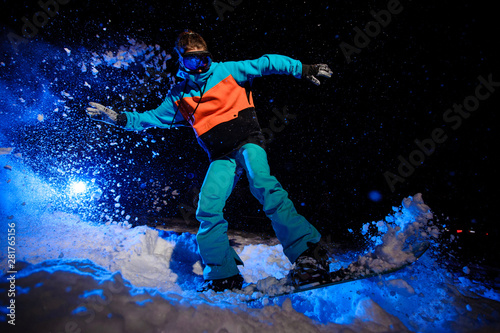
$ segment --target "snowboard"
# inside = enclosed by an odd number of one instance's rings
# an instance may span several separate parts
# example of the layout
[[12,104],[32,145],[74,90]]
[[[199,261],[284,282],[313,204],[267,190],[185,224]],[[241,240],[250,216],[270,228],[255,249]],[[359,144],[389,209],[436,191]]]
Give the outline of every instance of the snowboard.
[[[415,261],[406,262],[397,266],[376,271],[368,269],[364,269],[359,262],[352,262],[347,268],[343,268],[329,273],[329,275],[317,281],[312,281],[306,284],[298,285],[294,285],[289,276],[278,280],[278,283],[273,283],[269,289],[271,291],[266,291],[265,280],[261,280],[255,284],[249,285],[244,289],[255,291],[247,302],[254,301],[264,297],[278,297],[331,286],[369,278],[396,272],[414,263],[426,252],[430,245],[428,241],[411,245],[408,250],[403,251],[407,254],[413,254]],[[259,285],[264,286],[264,291],[259,289]],[[377,259],[374,254],[371,259]],[[273,292],[273,288],[280,291]]]

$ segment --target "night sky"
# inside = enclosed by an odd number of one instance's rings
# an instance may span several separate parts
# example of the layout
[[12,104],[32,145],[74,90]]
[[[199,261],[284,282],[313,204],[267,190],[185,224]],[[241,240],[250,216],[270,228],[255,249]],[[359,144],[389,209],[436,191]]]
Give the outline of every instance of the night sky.
[[[61,1],[57,13],[41,27],[14,50],[13,35],[22,36],[23,16],[31,21],[41,9],[37,1],[3,1],[0,79],[2,90],[0,105],[1,125],[0,146],[13,146],[42,177],[55,184],[64,183],[68,177],[93,177],[104,191],[101,207],[112,206],[113,198],[119,194],[127,214],[140,217],[136,223],[149,223],[183,215],[179,207],[191,206],[208,166],[208,159],[190,129],[168,131],[153,129],[143,132],[126,132],[90,121],[86,116],[85,109],[89,101],[99,102],[115,109],[126,111],[127,105],[117,101],[117,94],[133,93],[134,70],[100,69],[99,75],[81,71],[81,61],[128,43],[128,38],[159,46],[172,56],[164,72],[175,74],[177,67],[173,46],[178,33],[187,28],[201,33],[216,61],[253,59],[268,53],[283,54],[308,64],[327,63],[335,74],[317,87],[307,81],[285,76],[268,76],[254,81],[253,94],[261,126],[268,129],[278,113],[288,113],[288,120],[275,132],[267,148],[271,170],[289,193],[298,210],[334,241],[360,241],[349,229],[358,230],[362,224],[383,218],[407,196],[421,192],[440,223],[452,229],[474,230],[484,252],[494,241],[484,242],[486,231],[490,240],[498,238],[498,219],[494,183],[498,178],[495,162],[495,151],[500,85],[497,18],[491,2],[445,1],[366,1],[347,4],[341,1],[170,1]],[[232,228],[272,234],[269,222],[250,193],[243,176],[228,202],[226,216]],[[168,79],[154,86],[151,94],[137,102],[137,109],[146,111],[159,105],[169,86]],[[180,195],[164,195],[165,204],[161,211],[148,212],[148,205],[166,185]],[[63,90],[74,97],[66,101],[67,110],[54,111]],[[372,14],[393,12],[380,26]],[[427,144],[427,154],[415,143],[416,139]],[[36,121],[36,114],[45,114],[44,122]],[[493,82],[486,88],[479,77]],[[82,87],[87,81],[93,89]],[[410,169],[406,163],[417,162]]]

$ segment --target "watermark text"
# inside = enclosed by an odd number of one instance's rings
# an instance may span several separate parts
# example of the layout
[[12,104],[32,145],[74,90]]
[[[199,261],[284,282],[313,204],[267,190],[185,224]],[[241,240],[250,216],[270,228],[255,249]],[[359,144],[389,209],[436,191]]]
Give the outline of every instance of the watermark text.
[[36,12],[32,15],[31,20],[24,16],[20,19],[23,23],[21,28],[20,35],[13,32],[9,32],[7,37],[15,52],[19,51],[18,47],[22,44],[27,44],[29,40],[34,38],[38,33],[40,28],[44,28],[49,21],[58,14],[60,7],[59,5],[67,5],[71,0],[39,0],[38,5],[42,10]]
[[7,263],[8,267],[7,274],[8,287],[7,292],[8,299],[7,314],[8,319],[7,320],[8,324],[15,326],[16,314],[16,275],[17,273],[15,265],[16,265],[16,226],[15,222],[8,222],[7,239],[7,247],[8,259]]
[[[383,175],[391,191],[394,192],[398,183],[403,183],[415,172],[416,168],[424,163],[427,157],[431,156],[435,151],[438,144],[442,144],[448,139],[450,130],[446,130],[444,126],[440,126],[433,129],[427,137],[421,140],[415,139],[414,141],[416,148],[405,157],[401,155],[397,157],[399,164],[396,172],[386,171]],[[444,111],[442,117],[444,124],[448,126],[454,131],[458,130],[466,119],[467,119],[479,108],[481,101],[484,101],[490,97],[500,85],[500,81],[493,81],[492,74],[489,74],[486,78],[481,75],[477,77],[479,84],[474,88],[474,93],[465,97],[461,104],[454,103],[452,107]]]
[[363,31],[357,26],[353,28],[356,33],[353,39],[353,45],[342,41],[339,46],[348,64],[352,61],[351,57],[354,53],[358,54],[370,44],[371,40],[379,35],[383,28],[387,27],[391,22],[393,16],[399,14],[403,11],[403,7],[398,0],[390,0],[387,4],[387,9],[383,9],[377,12],[371,9],[370,14],[376,20],[369,21],[365,26]]

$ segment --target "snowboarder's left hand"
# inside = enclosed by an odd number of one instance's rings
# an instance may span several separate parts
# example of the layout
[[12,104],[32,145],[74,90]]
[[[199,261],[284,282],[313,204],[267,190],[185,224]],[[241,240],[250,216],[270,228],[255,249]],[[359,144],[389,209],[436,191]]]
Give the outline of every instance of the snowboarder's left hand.
[[333,73],[327,64],[316,64],[314,65],[303,65],[302,70],[302,77],[307,79],[316,85],[320,85],[320,80],[316,77],[323,77],[330,78]]

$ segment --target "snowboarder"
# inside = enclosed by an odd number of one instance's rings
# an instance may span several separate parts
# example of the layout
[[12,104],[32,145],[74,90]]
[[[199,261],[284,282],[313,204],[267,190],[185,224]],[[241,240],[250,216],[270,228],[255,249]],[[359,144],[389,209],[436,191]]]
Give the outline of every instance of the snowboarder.
[[285,254],[294,266],[290,274],[300,279],[307,280],[329,273],[328,257],[321,241],[321,234],[304,217],[298,214],[287,194],[275,177],[270,174],[265,147],[265,140],[257,119],[251,91],[252,78],[273,74],[285,74],[307,79],[319,86],[318,76],[330,78],[333,73],[326,64],[306,65],[297,60],[282,55],[268,54],[254,60],[222,62],[213,62],[205,40],[197,33],[187,30],[180,34],[176,42],[175,49],[179,56],[179,69],[177,75],[184,80],[173,87],[163,102],[158,108],[145,112],[126,112],[118,113],[100,104],[91,102],[87,112],[93,119],[105,121],[128,130],[142,130],[149,127],[169,128],[183,126],[192,126],[199,143],[209,156],[210,164],[200,191],[196,218],[201,223],[197,235],[198,250],[204,264],[204,282],[199,291],[214,290],[241,289],[244,281],[237,266],[244,264],[230,244],[227,235],[228,223],[223,216],[223,208],[243,169],[246,173],[252,193],[263,206],[264,211],[271,221],[277,237],[281,243]]

